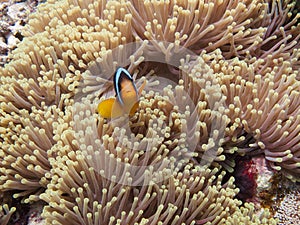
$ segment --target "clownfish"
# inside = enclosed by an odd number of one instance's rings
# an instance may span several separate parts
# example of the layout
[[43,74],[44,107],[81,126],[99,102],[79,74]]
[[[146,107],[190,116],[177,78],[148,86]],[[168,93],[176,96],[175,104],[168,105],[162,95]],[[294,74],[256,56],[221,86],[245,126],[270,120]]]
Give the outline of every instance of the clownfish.
[[106,118],[116,118],[121,116],[128,113],[131,117],[136,112],[139,105],[139,97],[146,84],[145,81],[138,91],[134,82],[133,78],[127,70],[123,68],[118,68],[115,73],[113,79],[114,89],[116,94],[116,98],[110,98],[103,101],[98,104],[98,112],[101,117]]

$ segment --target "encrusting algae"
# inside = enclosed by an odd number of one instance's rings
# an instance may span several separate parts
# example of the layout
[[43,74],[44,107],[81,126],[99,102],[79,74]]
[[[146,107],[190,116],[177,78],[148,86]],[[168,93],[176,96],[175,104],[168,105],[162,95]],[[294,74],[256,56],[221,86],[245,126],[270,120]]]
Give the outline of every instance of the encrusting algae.
[[[295,1],[258,0],[241,2],[233,0],[219,1],[115,1],[47,0],[31,17],[22,41],[10,56],[10,62],[0,69],[0,97],[1,101],[0,118],[0,223],[6,225],[17,208],[3,196],[10,196],[25,204],[41,201],[45,204],[42,214],[46,224],[266,224],[278,224],[270,212],[251,202],[244,202],[235,197],[239,194],[238,181],[232,175],[238,157],[264,156],[272,169],[281,173],[292,181],[300,181],[300,113],[299,82],[300,35],[299,12],[295,13]],[[137,90],[141,90],[138,96],[138,107],[131,113],[115,118],[103,118],[97,111],[98,103],[115,96],[113,76],[118,68],[123,68],[131,75]]]

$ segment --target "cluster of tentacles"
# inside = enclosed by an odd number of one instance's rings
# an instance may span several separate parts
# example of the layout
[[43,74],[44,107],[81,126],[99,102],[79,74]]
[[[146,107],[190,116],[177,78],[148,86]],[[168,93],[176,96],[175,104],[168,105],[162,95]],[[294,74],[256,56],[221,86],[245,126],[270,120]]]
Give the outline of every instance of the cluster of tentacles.
[[[271,169],[278,171],[293,181],[300,181],[300,59],[300,15],[295,1],[283,1],[267,0],[245,1],[226,0],[222,1],[138,1],[115,1],[47,0],[30,19],[23,40],[10,56],[10,62],[0,69],[0,140],[0,224],[7,224],[16,210],[10,199],[18,199],[23,205],[41,201],[44,205],[42,216],[48,224],[277,224],[265,208],[260,211],[251,203],[246,203],[239,193],[255,189],[255,183],[248,190],[242,186],[255,179],[255,173],[250,173],[247,166],[238,160],[256,156],[264,157]],[[117,67],[125,67],[133,76],[138,88],[145,80],[146,86],[140,97],[139,108],[133,116],[126,115],[113,120],[101,118],[96,111],[98,103],[114,94],[112,77]]]

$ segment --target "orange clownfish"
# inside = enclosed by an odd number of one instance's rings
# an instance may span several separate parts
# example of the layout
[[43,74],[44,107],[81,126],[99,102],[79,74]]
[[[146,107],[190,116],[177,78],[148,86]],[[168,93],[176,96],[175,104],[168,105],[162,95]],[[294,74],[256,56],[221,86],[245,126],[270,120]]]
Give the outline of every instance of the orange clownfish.
[[106,118],[116,118],[121,116],[124,114],[129,114],[131,117],[137,110],[139,102],[139,97],[145,85],[145,81],[138,91],[135,85],[132,77],[126,69],[122,68],[118,68],[115,73],[113,82],[114,84],[114,89],[116,93],[116,98],[110,98],[103,101],[98,104],[98,112],[101,117]]

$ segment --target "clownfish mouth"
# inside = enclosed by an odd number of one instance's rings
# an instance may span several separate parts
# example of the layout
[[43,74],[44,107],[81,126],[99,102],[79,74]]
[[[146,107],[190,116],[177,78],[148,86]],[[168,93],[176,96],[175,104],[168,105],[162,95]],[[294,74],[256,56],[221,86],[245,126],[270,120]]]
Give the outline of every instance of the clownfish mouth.
[[118,68],[115,73],[113,78],[114,88],[116,94],[116,98],[110,98],[100,102],[98,105],[98,112],[101,117],[110,119],[111,118],[116,118],[121,116],[125,114],[129,114],[130,116],[134,115],[138,108],[139,104],[139,96],[145,86],[146,82],[144,82],[138,92],[134,82],[133,78],[127,70],[123,68]]

